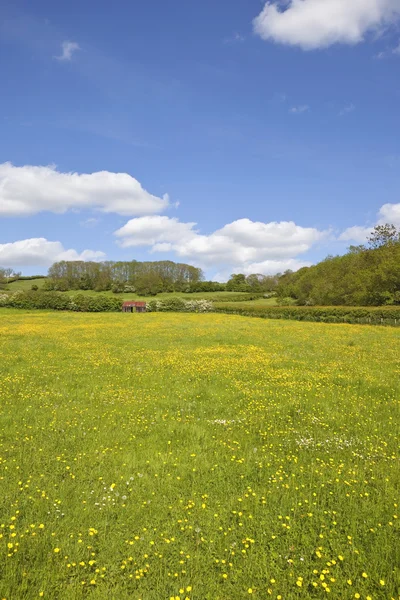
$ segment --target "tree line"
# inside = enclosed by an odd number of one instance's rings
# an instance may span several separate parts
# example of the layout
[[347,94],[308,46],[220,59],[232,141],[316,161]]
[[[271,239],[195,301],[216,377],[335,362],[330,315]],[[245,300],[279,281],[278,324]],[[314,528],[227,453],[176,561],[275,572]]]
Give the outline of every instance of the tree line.
[[102,262],[68,261],[55,262],[48,271],[48,277],[42,289],[61,291],[74,290],[89,290],[102,291],[111,290],[116,293],[129,292],[145,295],[155,295],[160,292],[184,291],[192,285],[199,284],[204,278],[202,270],[191,265],[169,261],[141,262],[134,260],[130,261],[106,261]]
[[313,266],[303,268],[296,272],[288,271],[279,277],[277,293],[282,302],[289,298],[295,301],[300,305],[336,306],[340,305],[349,306],[376,306],[400,304],[400,230],[393,225],[388,224],[375,227],[366,245],[350,246],[346,254],[342,256],[329,256],[321,262]]

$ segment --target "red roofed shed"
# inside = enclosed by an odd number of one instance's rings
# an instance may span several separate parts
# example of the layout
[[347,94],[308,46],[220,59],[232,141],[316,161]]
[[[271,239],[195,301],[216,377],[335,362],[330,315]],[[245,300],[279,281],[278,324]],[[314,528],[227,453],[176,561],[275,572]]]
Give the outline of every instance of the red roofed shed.
[[146,302],[131,301],[127,301],[123,303],[122,307],[122,311],[125,312],[146,312]]

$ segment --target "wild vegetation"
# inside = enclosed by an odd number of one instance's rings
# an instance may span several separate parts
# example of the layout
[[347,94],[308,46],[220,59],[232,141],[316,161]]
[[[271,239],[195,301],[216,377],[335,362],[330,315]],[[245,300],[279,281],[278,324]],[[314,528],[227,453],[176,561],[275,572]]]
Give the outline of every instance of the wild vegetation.
[[400,335],[397,329],[257,320],[224,315],[31,313],[1,309],[0,314],[0,485],[0,597],[7,600],[58,599],[178,600],[309,599],[398,599],[400,592],[399,498],[400,468],[398,439]]
[[278,296],[282,298],[293,297],[299,304],[314,305],[330,305],[377,306],[387,304],[400,304],[400,231],[391,225],[376,226],[370,237],[368,246],[351,246],[347,254],[343,256],[330,257],[314,266],[301,269],[295,273],[289,272],[280,277],[277,288]]

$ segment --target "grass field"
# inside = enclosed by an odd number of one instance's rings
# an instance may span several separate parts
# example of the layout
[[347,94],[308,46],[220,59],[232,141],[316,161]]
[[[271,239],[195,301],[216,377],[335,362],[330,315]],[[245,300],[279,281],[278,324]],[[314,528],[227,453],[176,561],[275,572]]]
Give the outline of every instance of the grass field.
[[305,599],[399,599],[400,590],[399,465],[400,333],[393,328],[271,321],[224,315],[28,313],[0,309],[0,597],[7,600],[48,599],[182,600]]
[[[175,297],[183,298],[187,300],[204,299],[219,302],[230,302],[232,297],[238,297],[242,296],[245,300],[250,294],[246,292],[195,292],[190,294],[181,292],[160,293],[156,296],[146,297],[140,296],[134,293],[129,293],[115,294],[111,291],[97,292],[90,290],[82,290],[70,291],[66,292],[66,294],[73,295],[78,294],[99,296],[97,295],[103,295],[122,300],[134,300],[149,301],[155,298],[159,300],[168,299]],[[13,292],[20,290],[26,291],[31,290],[33,284],[37,285],[40,290],[46,280],[42,278],[30,280],[18,280],[6,286],[4,291]],[[275,298],[267,300],[257,300],[257,302],[272,304],[276,303]]]

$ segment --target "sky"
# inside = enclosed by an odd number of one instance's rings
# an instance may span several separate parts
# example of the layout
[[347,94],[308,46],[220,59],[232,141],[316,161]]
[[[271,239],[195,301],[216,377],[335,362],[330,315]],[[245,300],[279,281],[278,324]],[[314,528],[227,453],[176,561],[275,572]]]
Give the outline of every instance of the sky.
[[172,260],[200,266],[209,279],[226,280],[232,272],[273,274],[312,264],[331,254],[343,254],[349,245],[364,243],[372,226],[387,222],[400,226],[400,0],[207,0],[97,1],[2,0],[0,7],[0,266],[11,267],[26,274],[46,274],[49,265],[58,260]]

